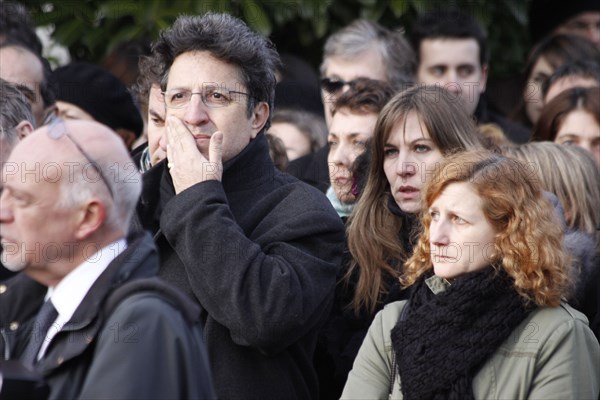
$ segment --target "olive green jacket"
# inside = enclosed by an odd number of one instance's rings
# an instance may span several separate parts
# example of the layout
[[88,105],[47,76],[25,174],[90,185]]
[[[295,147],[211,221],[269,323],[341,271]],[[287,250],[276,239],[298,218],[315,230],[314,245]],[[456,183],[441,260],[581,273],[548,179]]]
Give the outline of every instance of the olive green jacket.
[[[559,307],[536,309],[520,324],[484,365],[473,379],[473,390],[475,399],[598,399],[600,388],[600,345],[589,328],[586,317],[566,304]],[[377,314],[360,349],[342,395],[343,399],[403,399],[398,374],[390,396],[392,354],[391,331],[395,325],[406,302],[402,301],[389,304]],[[443,289],[441,282],[428,282],[429,287],[436,293]]]

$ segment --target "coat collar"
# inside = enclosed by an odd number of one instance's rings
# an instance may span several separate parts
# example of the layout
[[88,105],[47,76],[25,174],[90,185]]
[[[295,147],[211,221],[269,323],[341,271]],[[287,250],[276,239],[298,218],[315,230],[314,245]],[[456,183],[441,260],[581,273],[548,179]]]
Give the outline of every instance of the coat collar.
[[38,363],[39,370],[49,370],[58,366],[64,362],[82,354],[85,350],[96,337],[103,322],[101,315],[103,303],[112,291],[126,282],[135,279],[155,276],[158,271],[158,256],[150,234],[144,233],[129,236],[127,249],[113,260],[92,286],[68,323],[66,323],[50,344],[46,352],[46,356]]

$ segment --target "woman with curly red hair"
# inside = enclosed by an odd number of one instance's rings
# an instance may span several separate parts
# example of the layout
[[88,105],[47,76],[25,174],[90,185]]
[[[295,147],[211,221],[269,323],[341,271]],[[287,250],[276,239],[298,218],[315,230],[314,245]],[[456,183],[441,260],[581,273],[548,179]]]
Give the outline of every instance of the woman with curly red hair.
[[562,301],[571,285],[567,272],[569,259],[563,247],[563,232],[552,205],[545,197],[539,183],[520,161],[480,151],[460,153],[444,160],[424,189],[421,222],[423,231],[400,279],[402,284],[413,288],[409,300],[389,304],[377,315],[361,348],[341,398],[442,399],[497,398],[597,398],[599,393],[600,369],[600,345],[589,328],[585,317]]

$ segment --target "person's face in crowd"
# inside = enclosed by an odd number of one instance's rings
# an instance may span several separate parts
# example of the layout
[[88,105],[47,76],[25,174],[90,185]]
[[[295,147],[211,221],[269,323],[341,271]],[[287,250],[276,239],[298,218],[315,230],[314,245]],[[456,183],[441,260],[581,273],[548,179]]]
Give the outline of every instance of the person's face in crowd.
[[577,87],[587,88],[600,86],[600,82],[592,78],[579,76],[569,76],[555,81],[548,89],[544,102],[546,104],[548,103],[559,94],[569,89]]
[[[95,121],[94,117],[84,110],[75,104],[58,100],[56,102],[57,115],[65,120],[80,120]],[[116,128],[115,131],[123,140],[127,148],[131,150],[132,146],[136,139],[135,133],[130,130],[123,128]]]
[[[186,90],[194,93],[190,99],[189,104],[181,108],[172,108],[167,105],[166,118],[173,116],[180,119],[194,138],[198,149],[204,157],[209,158],[208,149],[211,136],[217,131],[223,132],[222,155],[223,163],[239,154],[260,131],[266,122],[269,112],[269,107],[265,102],[257,103],[250,118],[247,113],[247,104],[250,100],[249,96],[237,93],[230,93],[231,90],[248,94],[248,89],[244,85],[241,73],[238,67],[215,58],[207,50],[182,53],[174,61],[170,68],[167,89],[165,96],[172,96],[173,90]],[[220,99],[225,95],[233,100],[228,105],[218,108],[211,108],[206,105],[199,94],[203,90],[215,99]],[[162,150],[166,152],[166,145]]]
[[147,126],[148,146],[150,157],[150,161],[151,165],[155,165],[166,157],[166,151],[165,153],[166,144],[160,145],[160,141],[164,141],[166,136],[165,133],[165,107],[164,98],[158,85],[152,85],[149,93],[148,106],[148,121]]
[[280,139],[285,147],[287,156],[289,161],[293,160],[308,154],[311,152],[311,142],[307,135],[304,134],[293,124],[285,122],[280,122],[276,123],[273,123],[269,129],[270,134]]
[[595,43],[600,48],[600,12],[594,11],[590,11],[581,13],[573,17],[566,22],[559,26],[556,30],[557,33],[575,34],[583,37]]
[[[361,53],[350,59],[338,57],[329,57],[326,61],[326,68],[323,78],[328,78],[338,90],[328,90],[323,84],[321,93],[324,106],[326,125],[331,126],[332,108],[337,97],[349,88],[348,83],[358,78],[366,78],[383,81],[388,81],[385,65],[380,54],[376,50],[372,49]],[[336,82],[341,84],[335,85]]]
[[593,115],[584,110],[574,110],[567,115],[558,131],[554,141],[556,143],[568,145],[575,145],[590,151],[599,167],[600,167],[600,128]]
[[58,100],[56,101],[57,111],[58,116],[66,120],[83,120],[94,121],[95,119],[87,112],[76,105],[68,102]]
[[544,82],[551,76],[554,71],[554,69],[542,55],[537,61],[532,68],[530,76],[527,79],[527,84],[524,89],[523,96],[526,114],[530,122],[534,125],[538,121],[544,104],[543,99],[542,87]]
[[49,153],[66,154],[64,160],[73,162],[79,159],[73,155],[74,149],[62,140],[51,140],[46,133],[47,127],[43,127],[44,133],[35,137],[35,144],[24,141],[15,147],[3,169],[2,175],[3,189],[0,201],[0,233],[3,250],[1,260],[4,266],[13,271],[23,270],[34,279],[49,283],[60,280],[62,276],[61,260],[69,258],[74,249],[72,245],[78,241],[74,233],[77,221],[81,216],[81,210],[68,207],[61,204],[61,177],[69,176],[69,172],[62,162],[49,162]]
[[421,122],[417,113],[412,111],[403,119],[398,121],[394,127],[384,147],[384,169],[393,197],[401,210],[408,213],[418,213],[421,208],[421,190],[424,185],[428,175],[433,174],[439,162],[444,156],[433,141],[427,129]]
[[343,203],[351,203],[355,201],[355,196],[351,193],[352,185],[352,176],[351,169],[354,162],[358,156],[364,152],[366,143],[373,135],[374,129],[378,115],[374,113],[363,114],[355,113],[348,109],[342,108],[333,115],[328,137],[329,148],[328,159],[330,183],[338,199]]
[[40,60],[34,54],[27,50],[19,47],[13,47],[9,46],[0,48],[0,78],[4,79],[10,82],[24,85],[33,91],[35,95],[35,99],[31,103],[32,111],[36,121],[36,126],[41,126],[44,121],[46,111],[44,108],[43,100],[41,94],[41,88],[43,80],[43,66]]
[[429,226],[431,255],[434,272],[437,276],[448,279],[455,278],[466,273],[479,270],[490,264],[494,256],[495,248],[494,244],[497,232],[485,216],[482,209],[482,200],[469,183],[465,182],[450,183],[433,202],[429,210],[431,221]]
[[485,92],[487,79],[487,66],[482,66],[480,62],[479,45],[475,39],[426,39],[421,42],[419,52],[419,64],[417,74],[418,83],[432,85],[440,85],[454,93],[462,99],[469,113],[474,114],[481,94]]

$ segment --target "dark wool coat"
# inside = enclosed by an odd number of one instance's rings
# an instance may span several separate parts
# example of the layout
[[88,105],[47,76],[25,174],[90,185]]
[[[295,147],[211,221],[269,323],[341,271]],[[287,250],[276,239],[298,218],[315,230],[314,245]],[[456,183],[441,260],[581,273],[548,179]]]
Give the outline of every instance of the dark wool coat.
[[[158,267],[156,250],[150,236],[144,235],[133,239],[126,250],[113,260],[92,286],[70,320],[53,339],[44,356],[35,367],[51,388],[49,399],[101,398],[214,398],[207,357],[202,340],[199,309],[195,304],[161,281],[156,279],[157,291],[141,290],[121,291],[122,297],[120,301],[110,296],[118,289],[156,274]],[[34,282],[23,273],[6,282],[0,303],[0,326],[4,332],[0,347],[3,353],[8,340],[11,359],[17,359],[28,341],[36,314],[33,305],[41,306],[47,289]],[[106,302],[110,300],[113,306],[107,309]]]
[[204,332],[217,393],[222,399],[308,399],[317,397],[318,387],[312,360],[318,330],[327,316],[333,300],[336,274],[341,257],[344,238],[344,227],[326,197],[315,189],[275,169],[269,156],[267,139],[260,133],[239,155],[225,163],[222,182],[210,181],[198,183],[175,196],[172,182],[163,161],[144,174],[144,188],[138,212],[142,226],[154,232],[161,259],[160,276],[194,297],[203,309]]

